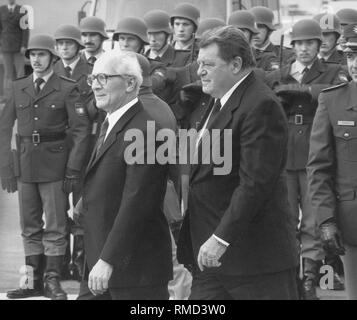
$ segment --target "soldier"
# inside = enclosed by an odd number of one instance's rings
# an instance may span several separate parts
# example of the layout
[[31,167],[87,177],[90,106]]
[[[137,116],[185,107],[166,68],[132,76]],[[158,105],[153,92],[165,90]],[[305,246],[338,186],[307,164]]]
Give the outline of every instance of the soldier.
[[319,23],[322,30],[322,34],[323,40],[318,57],[322,62],[335,63],[343,65],[346,65],[347,62],[345,57],[343,51],[337,49],[339,39],[340,39],[342,29],[339,18],[335,15],[331,14],[319,14],[313,18]]
[[86,60],[92,64],[94,64],[97,59],[104,53],[103,46],[104,41],[110,39],[105,30],[105,22],[99,18],[95,17],[88,17],[81,20],[80,27],[81,32],[82,36],[82,42],[84,43],[85,47],[83,54]]
[[181,3],[175,7],[173,12],[170,18],[170,22],[174,32],[174,36],[172,46],[177,50],[186,50],[190,52],[191,56],[191,62],[196,60],[198,52],[198,48],[195,36],[199,23],[200,17],[200,10],[196,7],[191,4],[187,3]]
[[356,190],[357,186],[357,154],[356,141],[357,133],[356,129],[357,117],[356,109],[357,93],[357,24],[348,26],[345,31],[347,43],[346,44],[347,64],[352,81],[326,90],[320,95],[318,107],[312,129],[308,169],[309,191],[312,203],[313,211],[316,216],[321,230],[322,238],[327,251],[336,254],[342,255],[345,272],[345,280],[348,299],[357,300],[357,220],[356,212],[357,208]]
[[[77,27],[70,25],[61,25],[55,32],[56,48],[61,60],[57,61],[54,67],[54,72],[58,75],[73,79],[78,83],[80,92],[81,100],[86,108],[92,103],[93,95],[91,88],[87,83],[87,76],[92,73],[93,65],[88,62],[85,57],[80,54],[80,50],[84,48],[81,38],[81,32]],[[65,257],[64,269],[62,272],[62,279],[71,278],[80,281],[83,275],[84,261],[83,234],[83,230],[74,224],[72,219],[68,218],[71,226],[71,232],[73,235],[73,253],[70,252],[70,245],[67,246],[67,251]],[[97,116],[91,122],[92,129],[87,156],[82,169],[85,168],[89,160],[90,156],[95,144],[97,129],[100,121],[99,117],[99,113],[96,112]],[[81,195],[81,189],[73,193],[73,205],[76,205]],[[82,171],[82,175],[85,173]]]
[[339,45],[341,50],[343,51],[347,48],[345,46],[346,40],[344,36],[344,32],[345,27],[351,24],[356,24],[357,22],[357,10],[349,8],[345,8],[340,10],[336,13],[336,16],[340,19],[341,29],[342,27],[342,32],[341,36],[339,40]]
[[[30,60],[34,73],[28,77],[14,81],[11,98],[6,105],[0,119],[0,154],[2,187],[10,192],[15,192],[18,185],[20,206],[20,217],[25,255],[29,274],[33,274],[33,279],[28,279],[29,287],[8,292],[8,297],[14,299],[45,295],[53,300],[66,300],[67,296],[60,284],[60,274],[64,255],[66,250],[68,195],[78,187],[79,177],[87,151],[89,127],[86,111],[80,100],[78,86],[73,80],[57,76],[53,71],[53,61],[56,56],[54,39],[46,35],[37,35],[30,39],[29,46],[25,54]],[[11,140],[13,127],[16,119],[18,127],[17,144],[17,152],[13,152],[15,159],[11,158]],[[69,126],[74,144],[69,148],[66,138],[66,130]],[[44,212],[46,224],[41,220]]]
[[232,13],[228,21],[228,25],[232,25],[239,29],[244,33],[252,47],[256,62],[256,67],[264,70],[265,71],[272,71],[277,63],[277,59],[276,55],[272,52],[263,52],[259,51],[253,47],[253,39],[259,32],[256,25],[255,16],[251,12],[244,10],[240,10]]
[[287,114],[289,125],[289,135],[287,169],[288,195],[293,216],[298,229],[300,208],[302,213],[300,228],[297,233],[301,246],[301,256],[303,261],[302,270],[303,268],[302,294],[303,298],[309,300],[317,300],[316,288],[320,265],[324,255],[315,220],[307,194],[307,183],[306,166],[308,155],[310,134],[313,119],[317,106],[317,100],[321,90],[335,84],[341,83],[347,78],[339,65],[321,63],[317,57],[322,41],[322,29],[315,20],[305,19],[294,24],[292,32],[292,43],[296,56],[296,60],[282,69],[273,72],[267,76],[267,81],[281,99]]
[[165,11],[159,10],[152,10],[147,13],[144,17],[147,27],[147,36],[149,43],[150,49],[144,54],[151,60],[155,60],[160,62],[166,67],[182,67],[186,65],[189,61],[190,57],[190,53],[186,50],[175,50],[173,46],[168,42],[172,35],[172,30],[170,26],[170,17]]
[[[259,52],[267,52],[274,53],[277,58],[282,55],[282,64],[284,65],[293,58],[294,54],[293,50],[285,47],[281,48],[280,45],[275,45],[271,42],[270,38],[272,34],[276,29],[274,25],[274,14],[272,10],[266,7],[259,6],[251,8],[250,12],[255,16],[258,32],[260,33],[253,35],[253,45],[255,49]],[[279,66],[276,62],[273,67],[278,68]]]

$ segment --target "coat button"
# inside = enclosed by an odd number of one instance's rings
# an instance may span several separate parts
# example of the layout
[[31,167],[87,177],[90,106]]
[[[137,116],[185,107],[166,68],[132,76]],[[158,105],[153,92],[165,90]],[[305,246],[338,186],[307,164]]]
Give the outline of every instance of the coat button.
[[37,117],[35,117],[34,120],[37,121],[40,119]]
[[301,105],[299,105],[298,108],[301,109],[304,107]]
[[304,133],[302,132],[304,131],[300,130],[297,132],[301,135]]
[[34,105],[34,108],[38,108],[38,105]]
[[347,138],[351,137],[350,136],[350,135],[347,131],[345,134],[344,132],[344,137]]

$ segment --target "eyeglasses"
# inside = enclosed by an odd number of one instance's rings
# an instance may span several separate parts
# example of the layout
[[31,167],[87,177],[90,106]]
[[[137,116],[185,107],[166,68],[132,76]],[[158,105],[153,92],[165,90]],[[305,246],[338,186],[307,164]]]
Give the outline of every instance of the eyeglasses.
[[89,86],[92,86],[94,80],[97,80],[100,86],[104,87],[107,83],[109,78],[120,77],[125,78],[125,76],[121,75],[109,75],[102,73],[98,73],[100,74],[92,74],[87,76],[87,82]]

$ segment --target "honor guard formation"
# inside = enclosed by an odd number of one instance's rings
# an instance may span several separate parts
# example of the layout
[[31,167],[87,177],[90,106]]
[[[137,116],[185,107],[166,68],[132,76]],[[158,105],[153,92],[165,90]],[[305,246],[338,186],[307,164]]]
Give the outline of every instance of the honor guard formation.
[[[0,36],[4,67],[4,107],[0,114],[0,172],[2,189],[10,193],[18,193],[20,224],[28,278],[25,284],[6,293],[9,299],[44,297],[54,300],[68,300],[60,281],[73,280],[80,282],[78,300],[258,300],[263,299],[318,300],[317,288],[321,286],[324,265],[331,270],[327,289],[346,292],[348,299],[357,300],[357,10],[346,8],[334,13],[321,13],[310,19],[303,18],[292,25],[289,46],[272,44],[271,37],[277,30],[274,13],[270,8],[261,6],[235,11],[225,21],[215,17],[203,18],[199,8],[189,3],[179,2],[171,13],[157,7],[141,17],[129,16],[117,21],[116,30],[109,36],[105,21],[95,16],[84,17],[78,25],[59,25],[54,34],[33,34],[19,25],[26,12],[14,0],[0,7]],[[148,123],[156,123],[155,134],[164,129],[179,137],[182,130],[196,130],[198,134],[188,153],[205,155],[205,132],[222,131],[209,147],[212,152],[220,141],[220,152],[226,143],[223,130],[230,130],[230,170],[222,175],[215,174],[214,164],[199,159],[197,163],[127,162],[129,144],[126,133],[140,130],[145,138],[150,135]],[[147,156],[151,147],[158,152],[165,142],[144,140],[138,153]],[[30,61],[31,71],[24,69],[25,57]],[[104,49],[110,40],[116,49]],[[183,151],[176,146],[176,158]]]

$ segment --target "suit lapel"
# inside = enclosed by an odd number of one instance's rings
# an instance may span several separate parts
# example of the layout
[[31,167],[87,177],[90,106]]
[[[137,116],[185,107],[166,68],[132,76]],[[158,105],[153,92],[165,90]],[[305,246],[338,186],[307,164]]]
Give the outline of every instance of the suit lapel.
[[100,150],[98,156],[95,156],[96,152],[96,150],[93,151],[92,155],[87,168],[86,172],[88,173],[103,156],[110,147],[114,144],[117,139],[117,135],[123,130],[128,122],[141,110],[142,110],[142,106],[140,102],[138,102],[127,111],[118,121],[110,132],[108,136]]
[[89,68],[86,67],[89,66],[87,61],[81,57],[74,69],[72,74],[72,78],[77,81],[81,79],[80,78],[89,73]]
[[308,84],[310,83],[321,75],[325,70],[325,66],[323,64],[322,65],[318,59],[316,59],[311,68],[304,76],[302,80],[303,85],[304,84]]
[[34,100],[36,99],[36,95],[34,87],[33,78],[33,77],[31,74],[26,80],[26,81],[21,89],[25,92]]
[[[222,131],[227,127],[233,118],[233,114],[235,110],[239,108],[242,99],[247,89],[256,78],[254,72],[251,72],[247,78],[243,81],[233,93],[218,115],[217,116],[207,129],[218,129]],[[192,181],[197,173],[197,171],[200,166],[200,160],[204,159],[208,156],[210,156],[206,153],[211,152],[213,145],[213,141],[211,140],[212,144],[210,150],[204,149],[206,150],[202,150],[202,145],[203,144],[199,143],[197,153],[199,157],[201,153],[201,159],[198,159],[198,165],[193,165],[191,171],[191,175],[190,180]]]
[[170,44],[167,49],[163,55],[161,59],[162,62],[166,65],[172,65],[174,61],[175,55],[175,53],[173,48]]

